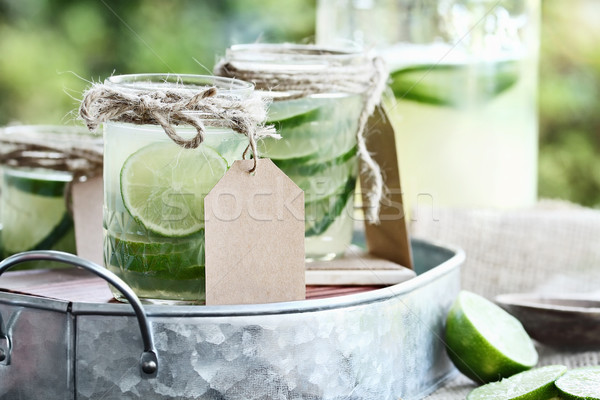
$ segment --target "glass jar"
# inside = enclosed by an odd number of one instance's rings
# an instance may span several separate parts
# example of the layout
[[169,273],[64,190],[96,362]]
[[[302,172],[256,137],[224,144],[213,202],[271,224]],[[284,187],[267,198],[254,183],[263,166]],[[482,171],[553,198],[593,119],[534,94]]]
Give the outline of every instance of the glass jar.
[[318,0],[317,42],[321,44],[332,44],[342,40],[348,40],[376,48],[386,61],[390,70],[395,101],[387,105],[397,132],[397,145],[405,202],[411,209],[411,218],[429,217],[436,206],[503,207],[531,206],[537,197],[537,115],[536,106],[540,0]]
[[[53,169],[49,166],[45,169],[43,159],[57,157],[52,150],[34,147],[38,144],[59,149],[82,141],[88,146],[102,147],[102,140],[89,135],[88,131],[82,127],[60,126],[41,126],[20,126],[8,127],[0,130],[0,138],[5,138],[8,144],[3,143],[3,153],[7,152],[8,158],[2,167],[2,174],[0,194],[0,220],[2,227],[0,231],[0,258],[4,258],[16,253],[33,250],[57,250],[76,254],[75,236],[72,216],[67,206],[67,191],[73,175],[65,165]],[[31,143],[32,147],[25,156],[29,160],[22,167],[23,159],[10,159],[8,152],[18,148],[9,143],[14,140],[23,143]],[[26,262],[20,268],[51,268],[61,265],[47,262]]]
[[356,50],[333,50],[307,45],[248,44],[231,46],[227,51],[223,62],[228,63],[241,70],[250,70],[254,68],[272,76],[272,87],[260,88],[263,95],[273,99],[269,110],[268,125],[273,125],[281,136],[279,140],[268,138],[258,142],[258,149],[261,157],[269,158],[305,192],[305,255],[307,261],[329,260],[343,255],[351,242],[353,229],[354,196],[358,172],[357,141],[358,120],[364,105],[363,95],[325,89],[303,93],[303,88],[286,89],[283,81],[290,71],[296,73],[319,74],[329,70],[333,59],[336,65],[348,66],[370,62],[366,54]]
[[[229,129],[207,127],[204,142],[194,149],[186,149],[173,142],[160,125],[139,125],[117,122],[106,122],[104,126],[105,151],[104,167],[104,259],[106,267],[124,280],[144,302],[170,304],[203,303],[205,299],[204,198],[235,160],[241,159],[248,142],[246,137]],[[182,75],[142,74],[109,77],[104,83],[115,88],[157,91],[175,87],[196,93],[214,86],[217,90],[217,95],[242,99],[252,94],[252,84],[236,80],[208,76]],[[183,138],[190,138],[196,135],[194,127],[176,126],[176,133]],[[122,300],[120,293],[114,291],[115,298]]]

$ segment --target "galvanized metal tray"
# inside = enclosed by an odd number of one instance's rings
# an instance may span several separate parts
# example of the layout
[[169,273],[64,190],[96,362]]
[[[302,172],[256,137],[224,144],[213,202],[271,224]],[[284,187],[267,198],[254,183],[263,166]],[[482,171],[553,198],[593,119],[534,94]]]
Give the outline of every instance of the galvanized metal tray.
[[421,399],[455,373],[446,355],[443,342],[443,325],[446,314],[460,287],[459,269],[465,257],[461,250],[413,239],[416,278],[394,285],[356,294],[294,302],[235,306],[143,306],[125,284],[105,269],[75,257],[39,252],[7,259],[0,263],[0,274],[20,262],[34,258],[58,260],[83,267],[106,280],[125,294],[131,304],[113,304],[58,300],[0,291],[0,398],[5,399],[307,399]]

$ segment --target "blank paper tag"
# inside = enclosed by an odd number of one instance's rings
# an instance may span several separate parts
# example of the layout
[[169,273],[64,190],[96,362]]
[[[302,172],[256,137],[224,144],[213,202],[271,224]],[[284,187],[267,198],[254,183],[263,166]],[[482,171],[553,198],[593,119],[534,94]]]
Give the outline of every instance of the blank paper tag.
[[[377,162],[381,169],[384,177],[384,184],[388,192],[382,201],[380,215],[380,224],[370,224],[365,221],[365,231],[367,246],[370,253],[378,257],[392,261],[408,268],[413,268],[412,253],[403,204],[399,170],[394,131],[389,118],[382,107],[378,107],[368,121],[367,147],[372,154],[373,159]],[[365,176],[361,173],[361,188],[368,188],[370,183],[365,181]],[[363,204],[368,204],[365,195],[363,189]]]
[[255,174],[248,173],[253,164],[252,160],[236,161],[206,197],[204,202],[205,210],[206,304],[249,304],[301,300],[305,298],[304,242],[304,195],[301,189],[297,186],[269,159],[259,159]]
[[71,186],[72,206],[75,231],[77,255],[83,258],[101,265],[103,264],[103,231],[102,227],[103,201],[103,181],[102,176],[98,176],[82,182],[78,181],[74,181]]

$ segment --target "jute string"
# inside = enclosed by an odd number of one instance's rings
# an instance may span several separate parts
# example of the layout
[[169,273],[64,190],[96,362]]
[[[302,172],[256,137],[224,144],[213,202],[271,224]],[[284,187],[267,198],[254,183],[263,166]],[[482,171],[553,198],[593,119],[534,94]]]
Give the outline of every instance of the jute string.
[[85,176],[89,178],[102,174],[103,158],[103,152],[101,142],[79,135],[55,134],[36,132],[32,130],[31,132],[16,132],[12,134],[0,134],[0,165],[5,165],[11,167],[41,168],[72,173],[74,177]]
[[72,185],[84,177],[88,179],[101,175],[103,170],[103,148],[101,140],[76,134],[38,132],[33,129],[29,131],[20,131],[9,134],[0,133],[0,165],[18,168],[38,168],[71,173],[72,178],[67,185],[64,195],[67,210],[72,215],[71,203]]
[[[318,93],[337,92],[362,95],[364,99],[364,106],[358,120],[357,141],[358,154],[363,164],[364,172],[370,184],[367,193],[367,204],[365,208],[365,216],[368,222],[375,224],[379,222],[380,203],[385,191],[381,169],[372,157],[367,147],[365,138],[367,121],[379,103],[386,86],[388,73],[385,64],[381,58],[377,57],[362,63],[346,65],[338,61],[339,58],[324,51],[315,50],[315,54],[319,54],[319,61],[324,67],[310,70],[304,67],[286,66],[285,70],[280,68],[276,69],[267,63],[255,63],[237,62],[225,59],[218,62],[214,69],[215,75],[234,78],[255,83],[255,89],[270,92],[287,92],[289,96],[281,97],[273,96],[273,101],[295,99]],[[281,53],[285,54],[286,48],[282,46]],[[265,51],[272,52],[274,48],[269,48]]]
[[[265,100],[256,94],[241,99],[221,94],[213,87],[200,91],[194,91],[187,88],[173,86],[151,90],[126,88],[100,83],[92,86],[85,94],[79,110],[81,116],[90,130],[94,131],[100,124],[108,121],[123,122],[141,125],[145,124],[160,125],[171,140],[183,148],[196,148],[205,140],[206,126],[228,128],[248,137],[249,145],[242,156],[245,158],[249,149],[253,152],[254,164],[251,173],[256,169],[258,155],[256,147],[256,139],[267,137],[279,138],[273,127],[268,127],[263,124],[267,117]],[[184,124],[190,125],[196,129],[196,135],[189,139],[182,138],[172,126]]]

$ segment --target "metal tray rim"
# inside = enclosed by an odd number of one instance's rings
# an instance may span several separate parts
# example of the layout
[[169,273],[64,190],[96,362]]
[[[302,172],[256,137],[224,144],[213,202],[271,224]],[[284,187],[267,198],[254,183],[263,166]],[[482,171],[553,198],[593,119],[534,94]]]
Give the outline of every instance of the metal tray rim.
[[[209,317],[232,316],[278,315],[283,314],[313,312],[350,307],[385,301],[413,291],[449,273],[462,264],[465,258],[465,252],[460,248],[455,246],[443,244],[421,239],[411,239],[415,243],[450,252],[454,254],[442,263],[410,280],[386,287],[366,292],[330,298],[262,304],[230,305],[198,306],[191,305],[187,306],[144,305],[145,314],[150,317]],[[113,315],[128,316],[135,314],[130,304],[107,304],[80,302],[70,302],[58,299],[51,299],[13,293],[0,292],[0,304],[23,305],[35,308],[60,312],[70,312],[74,315]]]
[[[454,253],[450,258],[430,270],[425,272],[410,280],[372,291],[330,298],[262,304],[230,305],[198,306],[191,305],[185,306],[143,305],[148,317],[205,317],[275,315],[295,313],[314,312],[368,304],[387,300],[410,292],[442,277],[460,266],[466,257],[463,250],[457,247],[414,238],[413,242]],[[126,304],[105,304],[78,302],[72,304],[72,315],[134,315],[133,310]]]

